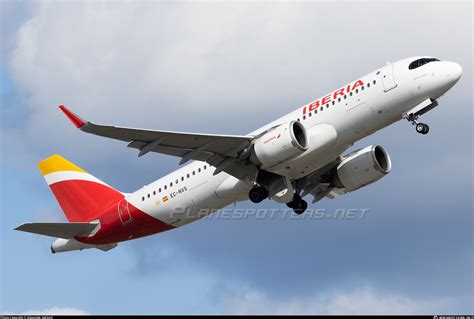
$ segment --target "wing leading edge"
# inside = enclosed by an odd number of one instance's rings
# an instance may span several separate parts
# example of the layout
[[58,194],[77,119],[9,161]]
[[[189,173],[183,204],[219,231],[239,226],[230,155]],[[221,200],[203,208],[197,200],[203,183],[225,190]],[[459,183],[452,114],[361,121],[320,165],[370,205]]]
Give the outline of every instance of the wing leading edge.
[[135,148],[139,150],[138,156],[142,156],[150,152],[155,152],[174,156],[181,157],[180,165],[190,160],[204,161],[216,167],[214,174],[224,171],[240,179],[243,179],[256,173],[257,168],[245,158],[248,156],[248,151],[254,139],[252,136],[225,135],[206,134],[152,130],[104,125],[97,124],[86,121],[69,110],[62,104],[60,108],[74,125],[82,131],[100,136],[123,141],[128,143],[128,147]]

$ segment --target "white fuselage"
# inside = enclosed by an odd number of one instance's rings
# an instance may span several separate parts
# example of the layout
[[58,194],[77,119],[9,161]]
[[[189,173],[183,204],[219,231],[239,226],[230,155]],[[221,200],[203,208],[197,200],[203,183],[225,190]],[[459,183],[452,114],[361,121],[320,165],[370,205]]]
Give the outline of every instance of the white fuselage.
[[[352,145],[359,140],[401,119],[403,114],[428,99],[435,100],[449,90],[460,77],[461,69],[456,63],[441,61],[427,64],[412,70],[408,69],[409,63],[418,57],[414,57],[386,65],[329,94],[290,113],[250,133],[251,136],[257,135],[277,125],[296,120],[303,124],[309,135],[309,149],[292,159],[267,169],[271,172],[286,176],[291,180],[301,178],[322,167],[339,156]],[[224,172],[213,175],[215,168],[204,162],[195,161],[128,195],[126,199],[137,208],[166,223],[176,227],[184,225],[208,214],[210,209],[220,209],[236,201],[246,200],[251,184],[249,180],[240,180]],[[333,134],[334,142],[322,151],[317,147],[321,134]]]

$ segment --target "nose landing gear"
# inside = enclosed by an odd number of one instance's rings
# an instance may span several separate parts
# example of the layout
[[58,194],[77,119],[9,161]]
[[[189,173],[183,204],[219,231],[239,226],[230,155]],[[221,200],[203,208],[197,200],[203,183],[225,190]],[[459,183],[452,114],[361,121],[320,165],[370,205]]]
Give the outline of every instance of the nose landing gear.
[[405,118],[413,124],[411,125],[415,125],[416,131],[419,133],[424,135],[428,133],[429,131],[429,127],[427,124],[419,122],[417,122],[418,116],[414,115],[415,114],[411,114]]
[[416,131],[421,134],[427,134],[429,131],[429,126],[427,124],[421,123],[417,123],[416,126]]
[[410,110],[403,114],[402,113],[402,117],[412,123],[415,127],[417,132],[424,135],[429,132],[429,126],[426,124],[417,122],[418,117],[426,113],[434,108],[438,106],[438,102],[433,99],[429,98],[414,107]]

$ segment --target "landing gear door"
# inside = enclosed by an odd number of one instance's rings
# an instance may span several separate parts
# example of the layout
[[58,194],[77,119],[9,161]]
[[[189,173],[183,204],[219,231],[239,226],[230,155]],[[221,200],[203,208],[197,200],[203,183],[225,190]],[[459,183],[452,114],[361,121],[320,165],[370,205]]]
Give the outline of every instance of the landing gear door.
[[381,76],[384,89],[384,92],[387,92],[397,87],[397,82],[396,84],[393,72],[393,64],[389,64],[385,66],[384,66],[381,71]]

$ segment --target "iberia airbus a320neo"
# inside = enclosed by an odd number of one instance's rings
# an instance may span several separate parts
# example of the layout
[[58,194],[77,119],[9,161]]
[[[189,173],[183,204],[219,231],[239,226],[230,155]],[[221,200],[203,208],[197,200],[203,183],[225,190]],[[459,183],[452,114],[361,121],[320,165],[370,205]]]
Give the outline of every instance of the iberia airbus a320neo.
[[342,155],[354,143],[403,118],[412,123],[419,134],[428,134],[429,126],[417,121],[420,116],[438,105],[438,99],[454,86],[463,73],[459,64],[430,57],[412,57],[385,65],[246,135],[216,135],[140,129],[94,124],[83,119],[62,106],[60,108],[76,127],[85,132],[126,142],[128,147],[139,149],[139,157],[151,151],[180,157],[180,165],[192,160],[189,164],[132,193],[122,193],[56,154],[40,162],[38,166],[69,222],[65,223],[26,223],[15,229],[49,236],[58,237],[51,247],[52,253],[95,248],[108,251],[121,242],[173,229],[196,220],[211,212],[238,201],[250,199],[254,204],[269,199],[286,205],[299,215],[308,208],[304,197],[311,195],[313,204],[325,197],[332,198],[358,189],[379,180],[391,171],[391,160],[386,150],[381,145],[373,145]]

